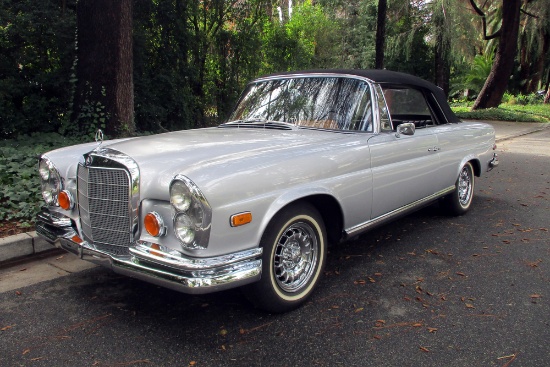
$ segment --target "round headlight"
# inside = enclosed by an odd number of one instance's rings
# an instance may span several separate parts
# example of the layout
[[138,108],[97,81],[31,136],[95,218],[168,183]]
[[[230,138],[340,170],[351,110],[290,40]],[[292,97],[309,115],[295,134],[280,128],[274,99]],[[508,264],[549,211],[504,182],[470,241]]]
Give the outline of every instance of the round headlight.
[[46,158],[41,158],[39,165],[39,169],[40,177],[41,181],[42,193],[43,198],[48,205],[58,205],[58,196],[62,188],[61,180],[60,176],[58,172],[52,163]]
[[39,170],[40,176],[42,180],[47,181],[50,177],[50,172],[49,168],[47,164],[44,160],[41,160],[39,166]]
[[176,175],[170,184],[170,201],[175,211],[173,222],[173,227],[175,235],[180,241],[183,248],[188,249],[203,249],[207,248],[209,239],[212,214],[212,210],[204,195],[195,183],[185,176],[181,175]]
[[176,216],[174,223],[174,228],[177,238],[185,244],[189,245],[194,242],[195,236],[195,227],[193,222],[187,214],[181,213]]
[[43,190],[42,194],[43,198],[47,204],[51,205],[54,204],[55,199],[52,191],[50,190]]
[[172,185],[170,189],[170,201],[173,206],[179,211],[184,211],[188,210],[192,203],[191,194],[187,186],[183,182],[179,181],[175,181]]

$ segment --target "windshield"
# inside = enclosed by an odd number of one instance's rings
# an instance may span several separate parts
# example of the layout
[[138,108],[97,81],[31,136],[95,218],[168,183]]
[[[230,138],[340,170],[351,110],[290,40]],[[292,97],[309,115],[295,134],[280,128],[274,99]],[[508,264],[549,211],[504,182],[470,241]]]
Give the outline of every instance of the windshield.
[[337,77],[301,77],[265,81],[250,84],[243,94],[237,106],[228,121],[255,121],[274,121],[290,123],[300,126],[328,129],[359,131],[372,131],[372,110],[371,95],[369,85],[363,81],[349,78]]

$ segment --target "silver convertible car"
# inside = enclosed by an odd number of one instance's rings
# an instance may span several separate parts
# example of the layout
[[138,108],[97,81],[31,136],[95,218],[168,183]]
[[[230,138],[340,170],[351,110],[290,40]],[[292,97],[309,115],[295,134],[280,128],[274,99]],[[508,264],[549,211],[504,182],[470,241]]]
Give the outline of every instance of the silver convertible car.
[[37,218],[37,232],[51,242],[83,259],[109,267],[113,271],[185,293],[198,294],[242,286],[245,294],[256,306],[271,312],[283,312],[298,307],[311,295],[322,274],[327,255],[327,243],[335,244],[358,235],[378,225],[438,200],[444,210],[453,215],[461,215],[470,208],[474,193],[474,178],[498,165],[494,129],[488,124],[461,122],[452,112],[442,91],[429,82],[406,74],[376,70],[321,70],[271,75],[254,80],[248,85],[227,122],[217,127],[175,132],[151,136],[97,142],[54,150],[41,156],[39,166],[45,205]]

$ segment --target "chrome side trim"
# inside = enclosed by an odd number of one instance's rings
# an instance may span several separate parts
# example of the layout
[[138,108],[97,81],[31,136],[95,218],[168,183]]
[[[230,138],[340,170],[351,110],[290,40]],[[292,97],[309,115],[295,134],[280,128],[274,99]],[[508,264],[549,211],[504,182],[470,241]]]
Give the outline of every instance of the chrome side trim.
[[455,186],[451,186],[447,188],[431,195],[427,197],[406,205],[402,207],[385,214],[378,217],[344,230],[346,238],[353,237],[374,227],[381,224],[412,211],[416,210],[432,202],[437,199],[450,193],[455,190]]

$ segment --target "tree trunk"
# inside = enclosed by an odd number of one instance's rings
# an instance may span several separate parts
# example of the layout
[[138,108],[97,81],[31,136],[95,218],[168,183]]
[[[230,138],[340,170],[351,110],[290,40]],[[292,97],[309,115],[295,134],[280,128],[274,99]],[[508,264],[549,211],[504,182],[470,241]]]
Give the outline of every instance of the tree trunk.
[[502,23],[500,31],[499,42],[494,61],[491,71],[480,93],[473,106],[472,110],[496,107],[500,104],[507,87],[509,78],[513,69],[516,53],[519,30],[521,0],[503,0],[502,11]]
[[450,65],[447,59],[443,55],[439,47],[436,45],[435,60],[435,69],[436,77],[435,84],[442,89],[447,97],[448,97],[450,89]]
[[531,66],[530,61],[528,56],[529,52],[527,48],[527,41],[523,35],[521,40],[520,38],[520,51],[519,53],[520,57],[519,61],[520,65],[519,78],[521,84],[520,89],[520,93],[524,94],[528,94],[529,84],[529,80],[531,76]]
[[134,117],[132,10],[132,0],[79,0],[77,6],[78,47],[77,52],[78,61],[76,71],[77,80],[72,120],[77,123],[80,133],[90,134],[98,128],[104,128],[106,134],[110,137],[126,136],[135,132]]
[[545,31],[541,29],[540,34],[540,38],[543,44],[542,51],[539,51],[539,54],[533,66],[533,70],[532,77],[529,83],[525,94],[536,93],[538,89],[543,76],[544,70],[545,58],[550,48],[550,40],[549,35],[545,33]]
[[375,46],[375,69],[384,69],[384,59],[385,37],[386,20],[387,6],[387,0],[379,0],[378,6],[377,21],[376,37]]
[[544,103],[546,104],[550,103],[550,68],[548,71],[546,84],[546,88],[547,92],[544,99]]
[[445,15],[440,12],[438,6],[437,13],[435,11],[433,21],[435,26],[436,38],[436,43],[434,49],[435,84],[442,89],[448,98],[450,88],[450,65],[449,58],[451,45],[450,37],[445,35],[445,27],[448,26],[445,21]]

